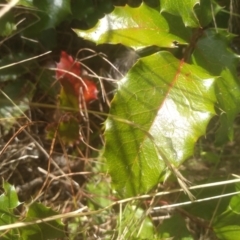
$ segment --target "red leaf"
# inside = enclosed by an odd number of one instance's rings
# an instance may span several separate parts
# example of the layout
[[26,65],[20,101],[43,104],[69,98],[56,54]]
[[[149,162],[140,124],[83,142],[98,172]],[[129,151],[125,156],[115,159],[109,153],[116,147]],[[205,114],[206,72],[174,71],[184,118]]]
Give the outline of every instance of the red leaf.
[[[97,99],[98,90],[97,89],[96,84],[92,81],[81,77],[81,67],[80,63],[73,60],[72,56],[68,55],[66,52],[62,51],[61,54],[60,61],[61,62],[57,63],[56,77],[60,82],[66,94],[71,94],[76,96],[78,100],[81,99],[81,101],[85,101],[85,103],[87,103],[93,100]],[[79,102],[79,105],[82,106],[81,102]]]
[[60,82],[64,81],[63,79],[67,78],[72,85],[74,85],[80,81],[76,76],[80,76],[81,71],[80,70],[80,63],[73,60],[72,56],[68,55],[66,52],[62,51],[61,54],[60,61],[57,65],[56,78],[60,80]]

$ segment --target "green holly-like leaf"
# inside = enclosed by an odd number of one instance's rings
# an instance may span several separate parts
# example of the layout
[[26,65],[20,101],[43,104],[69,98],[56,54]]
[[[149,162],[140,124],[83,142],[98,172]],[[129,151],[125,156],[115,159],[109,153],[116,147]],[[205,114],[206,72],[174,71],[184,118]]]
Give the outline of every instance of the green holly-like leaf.
[[220,110],[220,121],[221,125],[217,133],[216,138],[216,144],[222,144],[233,139],[233,122],[235,118],[240,111],[240,86],[236,70],[238,61],[237,60],[238,56],[233,53],[229,48],[229,38],[226,37],[224,32],[219,31],[218,33],[214,30],[206,30],[202,38],[197,42],[196,47],[192,56],[192,61],[196,64],[202,67],[208,71],[212,74],[219,77],[216,83],[216,91],[218,103],[218,107]]
[[[64,226],[61,220],[55,220],[49,222],[31,225],[20,229],[21,233],[21,239],[26,240],[35,239],[33,240],[38,240],[53,239],[65,237],[64,230]],[[42,204],[38,203],[34,203],[30,205],[30,206],[27,213],[27,217],[25,219],[26,222],[32,221],[43,218],[49,217],[57,214],[57,212],[52,210],[52,209],[47,207]]]
[[[14,215],[14,208],[15,208],[20,205],[20,201],[19,203],[18,198],[15,188],[8,183],[4,181],[3,186],[4,192],[1,196],[0,194],[0,216],[1,214],[0,222],[0,226],[9,224],[14,223],[17,221],[17,217],[18,216]],[[4,239],[11,239],[15,236],[17,238],[18,231],[15,229],[13,229],[0,236]]]
[[[240,194],[239,194],[232,197],[228,207],[227,208],[222,214],[217,217],[216,218],[213,224],[213,227],[216,234],[219,239],[233,240],[237,240],[239,239],[240,229],[239,223],[240,219]],[[240,192],[240,185],[236,183],[236,192]]]
[[79,36],[94,42],[98,44],[105,43],[109,43],[116,44],[120,43],[125,45],[136,49],[139,48],[154,45],[162,47],[175,47],[174,42],[176,41],[182,44],[186,44],[185,40],[184,40],[179,37],[170,34],[168,25],[165,19],[159,12],[143,3],[140,7],[136,8],[132,8],[128,6],[120,7],[116,7],[114,11],[103,18],[99,20],[98,24],[93,28],[89,30],[85,31],[76,29],[74,30]]
[[119,88],[113,100],[110,113],[105,125],[106,128],[105,133],[106,142],[105,151],[103,155],[107,162],[114,186],[125,197],[147,192],[161,180],[163,180],[169,173],[165,164],[166,161],[177,167],[187,158],[192,155],[195,142],[200,136],[204,134],[207,125],[214,112],[215,95],[213,86],[214,78],[197,66],[189,65],[182,61],[177,60],[168,52],[160,52],[149,57],[143,58],[139,61],[119,83]]
[[13,223],[14,221],[12,220],[17,218],[13,215],[13,209],[17,207],[20,203],[18,200],[18,197],[15,188],[8,183],[4,181],[3,186],[5,192],[1,195],[0,196],[0,213],[1,211],[0,225]]
[[161,0],[161,10],[162,12],[165,11],[174,15],[181,16],[185,25],[185,26],[194,27],[199,27],[200,25],[199,21],[195,12],[194,11],[194,6],[198,4],[200,4],[200,0],[184,0],[180,1],[170,0]]

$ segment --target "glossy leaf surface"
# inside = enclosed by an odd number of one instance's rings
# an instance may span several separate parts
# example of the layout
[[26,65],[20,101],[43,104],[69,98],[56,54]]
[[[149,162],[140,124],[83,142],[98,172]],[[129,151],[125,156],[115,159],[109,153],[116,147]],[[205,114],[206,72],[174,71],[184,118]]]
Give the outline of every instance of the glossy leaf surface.
[[122,7],[116,7],[114,11],[103,18],[99,20],[98,24],[93,28],[89,30],[85,31],[76,29],[74,30],[79,36],[94,42],[98,44],[105,43],[109,43],[116,44],[120,43],[125,45],[136,49],[139,48],[154,45],[162,47],[175,47],[174,41],[176,41],[183,44],[187,42],[179,37],[170,34],[168,25],[166,21],[162,15],[157,11],[155,9],[151,8],[144,4],[143,3],[140,7],[136,8],[132,8],[128,6]]
[[192,155],[194,144],[200,136],[204,134],[207,123],[214,113],[214,105],[215,97],[213,85],[215,79],[199,67],[189,65],[176,59],[169,52],[161,52],[148,57],[141,59],[119,83],[118,91],[112,103],[110,115],[106,122],[106,129],[105,133],[106,141],[105,151],[103,155],[106,159],[113,182],[117,190],[124,196],[130,196],[148,191],[161,180],[167,176],[167,168],[164,162],[167,161],[175,166],[179,166],[185,159]]

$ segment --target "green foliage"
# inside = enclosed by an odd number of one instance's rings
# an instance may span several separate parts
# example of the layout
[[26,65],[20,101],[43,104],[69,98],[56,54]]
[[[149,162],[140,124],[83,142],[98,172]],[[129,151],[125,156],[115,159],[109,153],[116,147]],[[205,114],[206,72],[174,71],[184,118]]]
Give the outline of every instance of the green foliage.
[[[168,25],[166,21],[163,16],[159,14],[159,12],[151,8],[144,4],[137,8],[125,7],[116,7],[114,11],[101,19],[95,27],[85,31],[75,29],[75,31],[79,36],[92,41],[96,42],[98,44],[105,43],[109,43],[116,44],[120,43],[133,48],[137,48],[155,45],[162,47],[176,47],[173,43],[174,41],[178,42],[182,44],[186,43],[184,40],[176,36],[170,34]],[[149,16],[151,16],[151,20],[149,20]]]
[[[193,154],[198,139],[206,134],[208,125],[214,115],[217,123],[213,129],[211,146],[215,144],[223,148],[224,144],[234,139],[234,123],[240,111],[240,89],[238,68],[239,56],[230,48],[234,36],[218,26],[226,27],[228,19],[223,14],[223,6],[213,0],[160,0],[160,6],[154,2],[154,7],[144,2],[131,8],[131,1],[125,5],[114,7],[113,1],[66,0],[50,1],[20,0],[15,7],[10,9],[0,17],[1,56],[0,63],[0,122],[5,134],[22,118],[28,120],[27,111],[31,111],[30,105],[43,93],[54,102],[56,109],[55,118],[59,117],[62,121],[49,120],[48,138],[54,138],[56,132],[63,143],[77,144],[79,140],[79,132],[83,129],[87,139],[91,139],[91,133],[98,134],[88,125],[86,130],[84,125],[89,119],[79,113],[81,103],[75,96],[59,90],[60,83],[54,86],[55,79],[52,71],[43,70],[42,66],[47,66],[49,58],[53,63],[58,61],[56,55],[70,46],[70,52],[76,53],[85,41],[91,46],[120,44],[134,49],[139,53],[145,52],[123,78],[116,82],[115,94],[111,102],[108,116],[104,124],[104,144],[100,160],[107,166],[97,170],[111,176],[113,189],[109,190],[109,183],[102,179],[89,178],[87,184],[80,184],[95,196],[94,200],[85,201],[89,208],[96,210],[107,207],[113,202],[109,195],[115,195],[125,198],[149,193],[160,183],[166,181],[171,173],[179,180],[178,169]],[[194,236],[189,222],[185,223],[186,218],[192,220],[205,233],[209,231],[220,239],[238,239],[240,230],[239,219],[240,207],[239,186],[235,186],[237,195],[218,204],[217,200],[212,200],[207,203],[192,203],[190,207],[179,208],[172,216],[157,227],[153,223],[148,211],[153,206],[133,204],[121,205],[122,209],[115,209],[116,231],[107,231],[104,237],[124,239],[153,239],[166,238],[193,239],[203,235]],[[64,237],[64,225],[60,220],[40,221],[58,213],[40,203],[32,203],[21,218],[17,216],[15,210],[20,205],[16,191],[9,183],[3,183],[4,192],[0,197],[0,225],[5,226],[19,222],[34,223],[20,228],[13,228],[0,236],[4,239],[51,239]],[[199,153],[208,164],[219,164],[221,156],[208,150]],[[222,189],[215,188],[206,192],[196,191],[195,195],[197,199],[220,195]],[[74,236],[78,237],[78,231],[83,231],[82,236],[89,237],[84,231],[75,225],[84,224],[84,220],[77,219],[75,223]],[[84,142],[78,150],[84,160],[92,157],[92,151],[86,151],[86,156],[80,151],[89,143]],[[48,58],[30,59],[49,50],[55,52]],[[105,217],[97,215],[94,220],[101,223],[107,221]],[[182,197],[177,201],[190,201]],[[99,140],[98,147],[103,143]],[[8,6],[4,1],[3,7]]]
[[[0,206],[1,206],[0,210],[1,214],[0,225],[4,225],[13,223],[17,220],[17,216],[14,215],[14,208],[15,208],[20,205],[20,202],[18,200],[17,194],[14,187],[9,184],[5,182],[3,184],[4,193],[0,196]],[[15,235],[17,231],[13,231],[7,234],[10,236],[13,234]],[[6,237],[5,235],[6,239],[8,239],[7,235]]]
[[166,0],[162,0],[161,3],[161,11],[165,11],[170,13],[174,15],[181,16],[186,27],[198,27],[200,26],[199,21],[193,8],[195,8],[193,7],[201,2],[198,0],[186,0],[182,1]]
[[[192,155],[195,142],[199,137],[205,133],[206,126],[209,120],[214,113],[214,104],[215,98],[213,85],[214,79],[202,69],[187,64],[174,58],[169,52],[161,52],[141,59],[118,84],[118,91],[113,100],[110,113],[114,117],[109,117],[105,125],[106,131],[105,130],[106,143],[104,157],[106,158],[113,181],[117,190],[125,197],[147,192],[160,181],[164,180],[167,175],[166,170],[167,168],[166,161],[177,167],[188,157]],[[181,138],[178,137],[182,134]]]
[[[145,216],[145,212],[141,209],[134,205],[130,204],[128,204],[124,209],[123,213],[120,216],[118,222],[118,229],[119,227],[118,237],[120,236],[125,239],[138,239],[140,240],[149,239],[149,238],[153,240],[157,238],[154,237],[154,231],[153,224],[149,218]],[[141,226],[140,228],[138,227]]]
[[[237,196],[232,197],[227,209],[216,218],[213,225],[215,233],[220,238],[218,239],[235,240],[239,239],[240,229],[239,223],[240,219],[240,194],[236,195]],[[239,184],[238,183],[236,186],[236,190],[239,194],[240,188]]]
[[226,37],[226,32],[221,31],[217,32],[212,29],[206,31],[203,37],[199,40],[192,56],[193,62],[207,70],[211,74],[219,77],[216,83],[216,94],[218,102],[217,107],[222,111],[220,119],[221,125],[218,131],[216,136],[216,140],[217,144],[221,144],[225,143],[229,140],[233,140],[233,122],[240,110],[240,88],[236,70],[237,64],[237,55],[233,53],[229,46],[229,38],[232,39],[227,35]]
[[[11,239],[14,237],[15,239],[28,240],[33,239],[33,238],[37,240],[52,239],[59,237],[64,237],[64,229],[63,225],[60,220],[55,220],[50,222],[31,225],[21,228],[18,232],[18,229],[11,229],[4,234],[1,235],[1,239]],[[3,183],[3,188],[5,192],[0,196],[0,214],[1,212],[0,226],[11,224],[18,222],[19,217],[14,214],[14,209],[21,204],[18,200],[18,196],[14,187],[7,183]],[[48,208],[42,204],[38,203],[33,203],[27,210],[26,216],[23,222],[29,222],[52,216],[57,214],[57,212],[52,210]]]
[[[24,240],[33,239],[33,238],[37,240],[52,239],[63,237],[65,236],[64,231],[64,227],[63,223],[59,220],[55,220],[50,222],[31,225],[20,229],[21,237]],[[26,217],[24,221],[29,222],[49,217],[57,214],[57,212],[52,210],[52,209],[47,207],[42,204],[36,203],[32,203],[28,209],[28,211]]]

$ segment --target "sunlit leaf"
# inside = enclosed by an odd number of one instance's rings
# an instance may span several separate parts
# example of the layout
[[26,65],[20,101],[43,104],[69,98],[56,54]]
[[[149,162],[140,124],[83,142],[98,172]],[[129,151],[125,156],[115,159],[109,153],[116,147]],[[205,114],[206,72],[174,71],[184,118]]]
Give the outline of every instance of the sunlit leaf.
[[[20,205],[20,202],[18,201],[18,197],[14,186],[11,186],[9,183],[5,182],[3,184],[4,193],[1,195],[0,196],[0,216],[1,214],[0,222],[0,226],[3,225],[5,225],[13,223],[17,221],[17,217],[18,216],[14,215],[14,208],[15,208]],[[15,236],[16,238],[18,233],[16,229],[13,229],[0,236],[2,237],[0,238],[7,239],[11,239]]]
[[205,133],[206,126],[209,120],[214,115],[214,105],[215,97],[213,85],[214,78],[208,74],[202,69],[196,66],[189,65],[182,61],[177,60],[169,52],[161,52],[148,57],[141,59],[119,83],[118,91],[113,100],[109,117],[105,125],[106,129],[105,134],[106,142],[105,151],[103,155],[106,159],[114,185],[121,195],[128,196],[143,193],[148,191],[161,180],[167,176],[167,168],[165,164],[166,160],[175,166],[179,166],[185,159],[192,155],[193,151],[194,145],[198,138]]
[[89,30],[85,31],[76,29],[74,30],[79,36],[92,41],[96,42],[97,44],[106,43],[110,43],[115,44],[120,43],[133,48],[137,48],[155,45],[162,47],[175,47],[174,42],[177,42],[186,44],[185,40],[184,40],[179,37],[170,34],[168,25],[166,21],[162,15],[157,11],[155,9],[151,8],[144,4],[137,8],[132,8],[128,6],[120,7],[116,7],[114,11],[101,19],[95,27]]
[[3,186],[5,192],[1,195],[0,196],[0,213],[1,211],[0,225],[13,223],[14,222],[13,220],[17,218],[13,215],[13,209],[17,207],[20,203],[18,200],[18,197],[14,186],[11,186],[9,183],[5,182],[4,181]]

